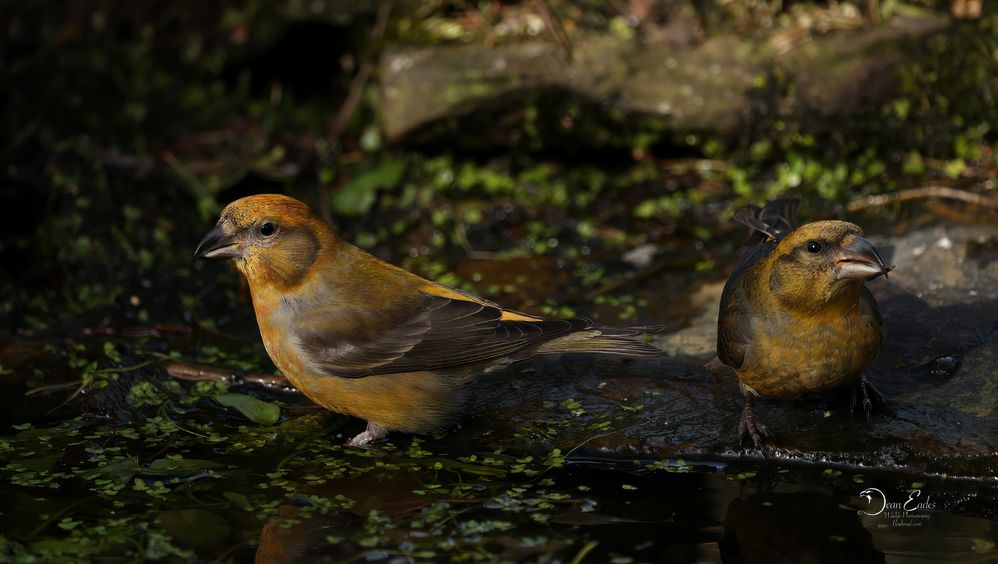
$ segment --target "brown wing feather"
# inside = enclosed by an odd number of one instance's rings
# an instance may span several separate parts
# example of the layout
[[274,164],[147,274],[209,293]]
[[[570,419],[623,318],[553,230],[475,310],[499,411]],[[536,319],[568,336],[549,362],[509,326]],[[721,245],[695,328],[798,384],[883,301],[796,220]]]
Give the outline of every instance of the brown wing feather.
[[719,359],[725,364],[733,368],[740,368],[744,360],[745,353],[752,341],[751,328],[752,312],[747,309],[748,300],[745,294],[746,290],[743,283],[744,276],[733,277],[728,280],[722,293],[718,321],[717,344],[717,351]]
[[411,313],[397,326],[377,333],[370,339],[350,339],[344,332],[320,329],[302,332],[297,336],[298,349],[307,363],[323,373],[343,377],[351,377],[442,369],[463,365],[495,361],[515,355],[540,344],[594,326],[590,320],[543,320],[535,321],[503,320],[503,311],[490,303],[423,294]]
[[774,200],[761,209],[753,204],[737,209],[733,215],[733,220],[750,228],[750,236],[747,244],[753,244],[768,239],[779,241],[788,233],[796,227],[796,215],[799,202],[796,198]]

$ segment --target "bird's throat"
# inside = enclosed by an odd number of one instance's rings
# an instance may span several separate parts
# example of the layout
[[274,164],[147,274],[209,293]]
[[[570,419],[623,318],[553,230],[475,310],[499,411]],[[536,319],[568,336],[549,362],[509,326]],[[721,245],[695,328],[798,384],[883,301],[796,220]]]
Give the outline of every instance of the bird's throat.
[[857,305],[863,281],[847,279],[839,280],[808,271],[801,272],[788,268],[781,268],[779,264],[771,266],[769,276],[759,277],[760,282],[768,283],[768,291],[763,291],[761,295],[769,295],[782,306],[796,313],[808,316],[842,313]]

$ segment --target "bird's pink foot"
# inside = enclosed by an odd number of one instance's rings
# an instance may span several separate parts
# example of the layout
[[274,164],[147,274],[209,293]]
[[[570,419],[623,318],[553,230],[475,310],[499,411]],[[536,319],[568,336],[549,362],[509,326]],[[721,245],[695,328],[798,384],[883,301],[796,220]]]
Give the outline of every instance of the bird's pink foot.
[[373,443],[387,436],[389,430],[372,422],[368,422],[366,430],[349,440],[346,444],[352,447],[368,447]]

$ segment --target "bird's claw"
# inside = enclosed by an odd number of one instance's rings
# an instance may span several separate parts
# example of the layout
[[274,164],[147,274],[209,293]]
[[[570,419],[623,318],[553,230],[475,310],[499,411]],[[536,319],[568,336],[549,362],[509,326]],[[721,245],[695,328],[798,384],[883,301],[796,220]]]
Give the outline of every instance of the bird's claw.
[[375,439],[368,434],[366,430],[365,432],[360,433],[347,441],[345,444],[350,447],[365,448],[369,446],[373,443]]
[[375,442],[387,436],[388,430],[374,423],[368,422],[367,427],[365,430],[346,442],[346,446],[362,448],[368,448]]
[[772,434],[765,425],[760,422],[753,408],[747,405],[743,410],[739,424],[738,435],[739,433],[739,446],[743,445],[745,436],[748,436],[752,441],[754,446],[765,453],[764,446],[764,438],[773,438]]
[[854,387],[850,397],[850,412],[857,412],[857,407],[861,405],[867,425],[871,423],[871,415],[875,407],[878,412],[890,414],[893,413],[882,395],[865,376],[861,376]]

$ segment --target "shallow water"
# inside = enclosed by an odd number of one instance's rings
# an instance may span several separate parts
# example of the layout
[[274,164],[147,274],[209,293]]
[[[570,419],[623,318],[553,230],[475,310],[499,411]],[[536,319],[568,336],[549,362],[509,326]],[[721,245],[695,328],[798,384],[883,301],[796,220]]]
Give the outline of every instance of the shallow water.
[[[436,560],[452,557],[510,560],[552,558],[570,562],[581,554],[595,561],[719,560],[771,561],[785,559],[879,561],[886,557],[992,558],[998,533],[994,502],[998,490],[992,480],[919,475],[903,470],[787,459],[734,456],[693,461],[609,458],[583,448],[570,453],[509,449],[482,450],[469,428],[454,436],[425,440],[400,437],[367,452],[341,447],[342,435],[321,432],[339,418],[306,416],[312,426],[293,420],[275,429],[248,428],[215,413],[214,430],[233,433],[235,444],[193,434],[207,429],[182,416],[175,419],[184,429],[157,443],[140,430],[138,438],[126,437],[112,427],[63,425],[57,434],[25,430],[8,441],[5,452],[17,451],[5,470],[17,485],[4,488],[2,529],[32,552],[60,559],[100,555],[130,558],[196,554],[201,558],[245,559],[265,556],[271,561],[411,558]],[[913,489],[923,493],[910,510],[888,509],[875,517],[882,499],[863,500],[859,495],[868,488],[878,488],[892,504],[907,501]]]

